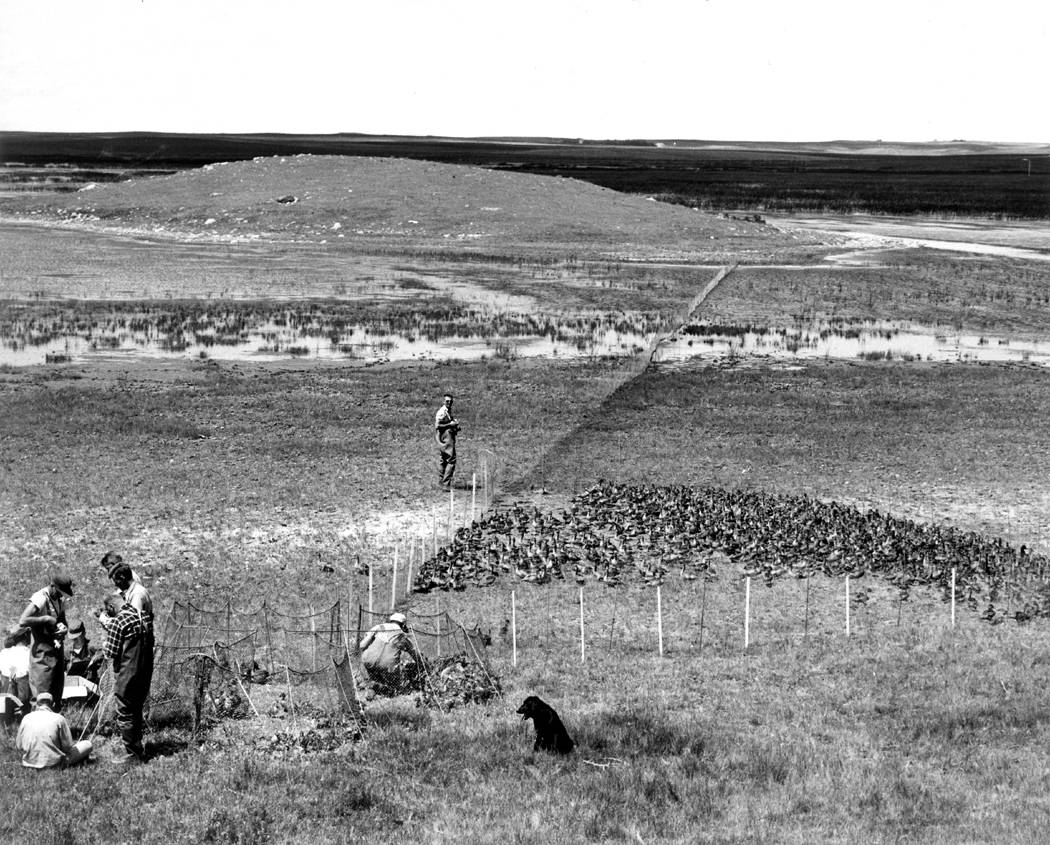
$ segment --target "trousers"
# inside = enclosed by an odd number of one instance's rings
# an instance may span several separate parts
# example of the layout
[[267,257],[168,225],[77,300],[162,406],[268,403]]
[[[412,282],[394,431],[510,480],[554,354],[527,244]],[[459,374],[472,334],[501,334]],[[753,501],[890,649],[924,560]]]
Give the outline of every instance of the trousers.
[[456,466],[456,445],[455,436],[450,432],[445,432],[438,440],[440,455],[440,482],[442,486],[447,487],[451,486]]
[[127,753],[142,757],[144,750],[142,741],[144,724],[144,708],[151,686],[154,657],[154,639],[152,633],[126,643],[118,665],[114,660],[115,683],[114,687],[115,721]]

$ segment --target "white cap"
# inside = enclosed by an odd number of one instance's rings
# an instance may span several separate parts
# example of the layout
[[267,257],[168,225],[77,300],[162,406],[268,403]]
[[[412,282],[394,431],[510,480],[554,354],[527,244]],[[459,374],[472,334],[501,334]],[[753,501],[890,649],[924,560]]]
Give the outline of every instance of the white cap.
[[394,622],[400,625],[407,625],[407,617],[402,613],[398,612],[394,612],[389,616],[389,621]]

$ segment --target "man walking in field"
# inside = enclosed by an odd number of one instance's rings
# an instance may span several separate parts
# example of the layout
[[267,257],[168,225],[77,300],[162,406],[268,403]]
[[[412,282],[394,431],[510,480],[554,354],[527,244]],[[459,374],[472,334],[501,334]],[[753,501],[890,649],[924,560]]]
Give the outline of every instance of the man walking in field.
[[31,693],[36,696],[46,692],[52,696],[54,710],[60,712],[64,685],[65,665],[63,642],[67,632],[64,598],[73,596],[73,582],[67,574],[55,574],[49,586],[34,593],[17,624],[30,629],[30,668],[29,681]]
[[452,408],[454,400],[452,394],[445,394],[443,404],[436,413],[435,428],[435,437],[439,447],[440,459],[440,483],[441,489],[448,491],[452,489],[452,482],[456,464],[456,438],[460,428],[460,424],[453,415]]

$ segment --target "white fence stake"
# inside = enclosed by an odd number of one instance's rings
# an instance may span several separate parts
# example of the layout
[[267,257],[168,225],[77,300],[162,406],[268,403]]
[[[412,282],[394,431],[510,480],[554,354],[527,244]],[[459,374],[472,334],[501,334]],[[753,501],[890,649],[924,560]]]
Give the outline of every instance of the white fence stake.
[[658,648],[659,656],[662,657],[664,652],[663,643],[662,611],[661,596],[661,586],[657,585],[657,618],[658,640]]
[[441,610],[440,601],[436,596],[435,599],[436,638],[437,642],[436,652],[439,659],[441,656]]
[[845,579],[845,613],[846,633],[846,637],[850,638],[850,605],[849,582],[849,575],[847,575]]
[[448,528],[448,541],[451,545],[454,535],[455,527],[454,518],[454,507],[455,503],[454,498],[454,489],[450,489]]
[[517,647],[516,624],[516,603],[515,592],[511,591],[511,598],[512,611],[511,622],[512,654],[512,666],[517,667]]
[[[374,595],[373,572],[372,564],[369,564],[368,569],[368,605],[369,613],[372,614],[374,607]],[[369,620],[369,627],[371,627],[371,620]]]
[[750,604],[750,597],[751,579],[749,575],[746,579],[745,590],[745,608],[744,631],[744,649],[747,650],[749,646],[749,626]]
[[471,525],[475,520],[476,501],[477,479],[476,473],[472,473],[472,487],[471,506],[470,515]]
[[[353,589],[353,581],[352,578],[348,581],[347,588],[347,611],[346,615],[347,625],[347,633],[355,628],[354,627],[351,616],[352,597]],[[360,638],[355,634],[355,642]]]
[[398,564],[398,547],[395,545],[393,557],[392,577],[391,588],[391,602],[390,609],[392,613],[395,609],[396,603],[397,574]]
[[951,626],[953,630],[955,628],[956,614],[956,569],[954,566],[951,571]]
[[404,592],[406,596],[410,593],[413,573],[414,547],[414,541],[409,540],[409,554],[405,586]]
[[585,661],[585,640],[584,617],[584,610],[583,589],[582,586],[579,590],[580,629],[581,663]]

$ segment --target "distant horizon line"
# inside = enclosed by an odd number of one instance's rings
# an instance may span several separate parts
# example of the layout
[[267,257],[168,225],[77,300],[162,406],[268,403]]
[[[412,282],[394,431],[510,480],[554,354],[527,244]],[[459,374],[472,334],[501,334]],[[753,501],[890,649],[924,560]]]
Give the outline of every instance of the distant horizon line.
[[332,138],[343,137],[467,141],[541,141],[577,144],[636,144],[640,143],[661,144],[686,143],[690,144],[797,145],[859,144],[889,146],[965,145],[1050,147],[1050,141],[1010,141],[966,138],[932,139],[917,141],[843,137],[805,140],[719,138],[701,138],[678,136],[648,136],[596,137],[571,135],[465,135],[384,133],[351,131],[329,132],[267,131],[202,131],[136,130],[60,130],[0,129],[0,136],[94,136],[98,137],[139,136],[220,137],[289,137]]

